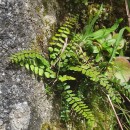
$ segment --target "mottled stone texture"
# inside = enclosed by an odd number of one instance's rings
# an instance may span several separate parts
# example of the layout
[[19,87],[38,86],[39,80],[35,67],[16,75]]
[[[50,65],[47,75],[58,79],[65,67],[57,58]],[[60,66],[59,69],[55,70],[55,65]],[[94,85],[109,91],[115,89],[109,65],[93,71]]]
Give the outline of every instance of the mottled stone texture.
[[54,119],[57,120],[58,118],[53,106],[53,96],[50,98],[48,98],[45,92],[44,84],[42,82],[38,82],[33,75],[23,69],[17,68],[16,66],[12,66],[9,62],[9,58],[8,57],[12,54],[21,50],[29,48],[30,43],[36,42],[37,36],[43,37],[42,38],[41,44],[45,50],[42,52],[46,52],[47,41],[51,36],[54,28],[57,22],[58,14],[60,10],[59,3],[55,0],[0,0],[0,59],[0,117],[0,130],[40,130],[41,124],[47,122]]

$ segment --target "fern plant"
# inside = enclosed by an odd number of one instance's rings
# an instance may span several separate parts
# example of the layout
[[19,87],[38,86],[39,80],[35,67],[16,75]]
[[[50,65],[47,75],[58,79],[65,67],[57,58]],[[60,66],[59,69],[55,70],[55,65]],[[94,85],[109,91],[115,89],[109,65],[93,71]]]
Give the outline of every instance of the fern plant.
[[[84,33],[83,31],[76,33],[75,27],[78,23],[78,15],[68,18],[63,25],[59,28],[57,33],[53,36],[48,48],[49,52],[49,57],[48,61],[42,54],[33,50],[25,50],[12,55],[10,59],[14,63],[18,64],[25,67],[26,69],[31,71],[35,74],[39,76],[44,78],[55,79],[52,86],[56,85],[55,86],[60,93],[63,100],[61,101],[64,106],[66,106],[64,111],[62,112],[62,116],[66,121],[72,118],[68,116],[71,114],[71,109],[77,113],[77,117],[79,116],[85,120],[87,129],[89,130],[100,127],[99,124],[103,127],[104,122],[98,122],[93,106],[95,100],[92,93],[96,94],[95,92],[96,90],[100,91],[100,98],[103,100],[104,99],[108,100],[106,95],[109,95],[113,103],[118,104],[122,104],[122,94],[129,98],[129,88],[126,84],[121,86],[116,78],[115,82],[112,78],[111,80],[106,74],[107,68],[108,66],[109,68],[118,51],[118,46],[122,37],[123,32],[125,29],[129,30],[129,28],[125,28],[120,31],[115,43],[116,47],[110,52],[110,56],[108,62],[105,58],[102,60],[103,64],[107,62],[107,67],[100,66],[100,61],[94,59],[95,57],[94,52],[89,52],[88,46],[94,49],[95,47],[97,50],[97,45],[98,44],[102,49],[103,47],[102,40],[107,38],[107,36],[117,29],[120,22],[120,20],[115,23],[111,28],[102,29],[92,33],[92,27],[96,21],[98,14],[95,19],[94,17],[93,24],[88,25],[89,29]],[[103,110],[107,115],[107,107]],[[99,111],[102,108],[97,105]],[[124,87],[123,91],[118,89]],[[99,48],[98,52],[103,53]],[[103,114],[96,114],[100,116]],[[95,41],[97,42],[95,46]]]

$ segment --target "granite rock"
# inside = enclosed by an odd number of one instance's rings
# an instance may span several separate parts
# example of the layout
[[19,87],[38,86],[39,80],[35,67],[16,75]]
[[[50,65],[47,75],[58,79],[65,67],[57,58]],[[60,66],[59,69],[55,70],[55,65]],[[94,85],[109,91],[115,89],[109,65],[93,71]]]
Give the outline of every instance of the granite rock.
[[0,130],[40,130],[41,124],[47,122],[53,119],[58,120],[58,114],[54,111],[53,100],[53,96],[47,97],[44,86],[43,82],[37,81],[35,77],[28,72],[14,65],[10,64],[9,57],[12,54],[21,50],[28,49],[31,45],[31,43],[37,43],[37,36],[42,37],[42,42],[40,43],[42,47],[43,54],[47,55],[46,46],[47,48],[48,39],[51,37],[57,23],[59,14],[61,9],[58,2],[55,0],[48,0],[50,1],[44,0],[0,0],[0,59],[0,117]]

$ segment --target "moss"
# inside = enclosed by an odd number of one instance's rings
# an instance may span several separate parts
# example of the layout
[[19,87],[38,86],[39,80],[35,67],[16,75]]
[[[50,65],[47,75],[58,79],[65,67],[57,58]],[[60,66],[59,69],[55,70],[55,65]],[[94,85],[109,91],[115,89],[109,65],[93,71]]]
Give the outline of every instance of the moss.
[[51,130],[50,125],[51,124],[46,123],[44,125],[43,123],[41,130]]
[[76,130],[86,130],[85,124],[77,122],[77,124],[73,124],[73,122],[71,122],[67,124],[68,128],[66,128],[64,124],[58,123],[46,123],[42,124],[41,129],[42,130],[69,130],[67,129]]
[[41,130],[66,130],[66,128],[64,128],[61,124],[57,123],[44,123],[43,125],[42,123]]
[[37,13],[39,13],[41,9],[39,6],[36,6],[35,9]]
[[[114,120],[115,120],[113,111],[108,104],[106,104],[105,100],[99,97],[101,96],[95,94],[95,93],[93,94],[92,95],[92,100],[91,98],[92,106],[93,106],[92,109],[93,109],[96,120],[96,124],[95,125],[94,130],[104,130],[102,129],[109,130],[111,128],[113,128],[115,124],[113,123],[115,123]],[[99,90],[98,93],[100,93]]]
[[[45,16],[48,12],[48,5],[47,1],[42,0],[42,4],[40,5],[35,7],[36,12],[39,13],[40,13],[40,12],[42,8],[42,6],[41,5],[45,6],[44,7],[44,10],[42,15]],[[41,7],[40,8],[40,6],[41,6]]]
[[36,42],[34,42],[31,44],[31,48],[37,52],[40,52],[41,53],[44,45],[43,40],[44,37],[43,34],[38,34],[36,37]]
[[47,1],[43,0],[42,1],[42,5],[43,3],[44,9],[43,16],[45,16],[47,14],[48,10],[48,5]]

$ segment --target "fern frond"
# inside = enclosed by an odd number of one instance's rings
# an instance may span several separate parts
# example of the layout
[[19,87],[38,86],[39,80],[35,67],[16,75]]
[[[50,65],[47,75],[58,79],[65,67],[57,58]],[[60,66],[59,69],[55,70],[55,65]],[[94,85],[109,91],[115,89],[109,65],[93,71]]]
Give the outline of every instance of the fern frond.
[[90,78],[90,80],[96,82],[100,85],[104,87],[107,91],[107,92],[112,99],[112,100],[117,102],[119,103],[121,102],[121,98],[119,92],[116,91],[112,86],[108,80],[108,78],[104,75],[100,73],[100,72],[96,70],[96,67],[94,67],[88,63],[88,64],[84,66],[79,66],[71,67],[68,69],[76,72],[79,72],[84,75]]
[[65,83],[63,87],[64,87],[64,91],[63,94],[62,94],[65,99],[69,104],[70,106],[71,104],[71,108],[78,114],[85,118],[87,121],[88,126],[93,126],[95,122],[95,120],[94,116],[92,112],[88,107],[81,99],[76,96],[70,88],[70,86]]
[[20,62],[22,62],[23,60],[23,62],[29,59],[31,60],[32,59],[37,59],[41,61],[45,66],[50,66],[49,62],[41,55],[38,53],[32,50],[25,50],[14,54],[10,57],[11,61],[15,63]]
[[40,54],[36,52],[35,52],[32,50],[25,50],[20,52],[19,52],[12,55],[10,58],[12,62],[12,63],[16,63],[20,65],[25,67],[27,70],[31,70],[34,74],[36,74],[40,76],[45,76],[47,78],[55,78],[55,73],[50,69],[50,65],[48,61]]
[[69,19],[62,25],[64,26],[62,26],[58,29],[58,33],[56,34],[54,34],[56,35],[52,37],[52,42],[50,42],[50,46],[48,50],[49,50],[50,54],[50,58],[52,62],[50,63],[55,66],[59,60],[61,56],[66,49],[68,45],[68,40],[70,36],[70,34],[73,32],[71,32],[77,20],[77,16],[74,17],[67,18]]

